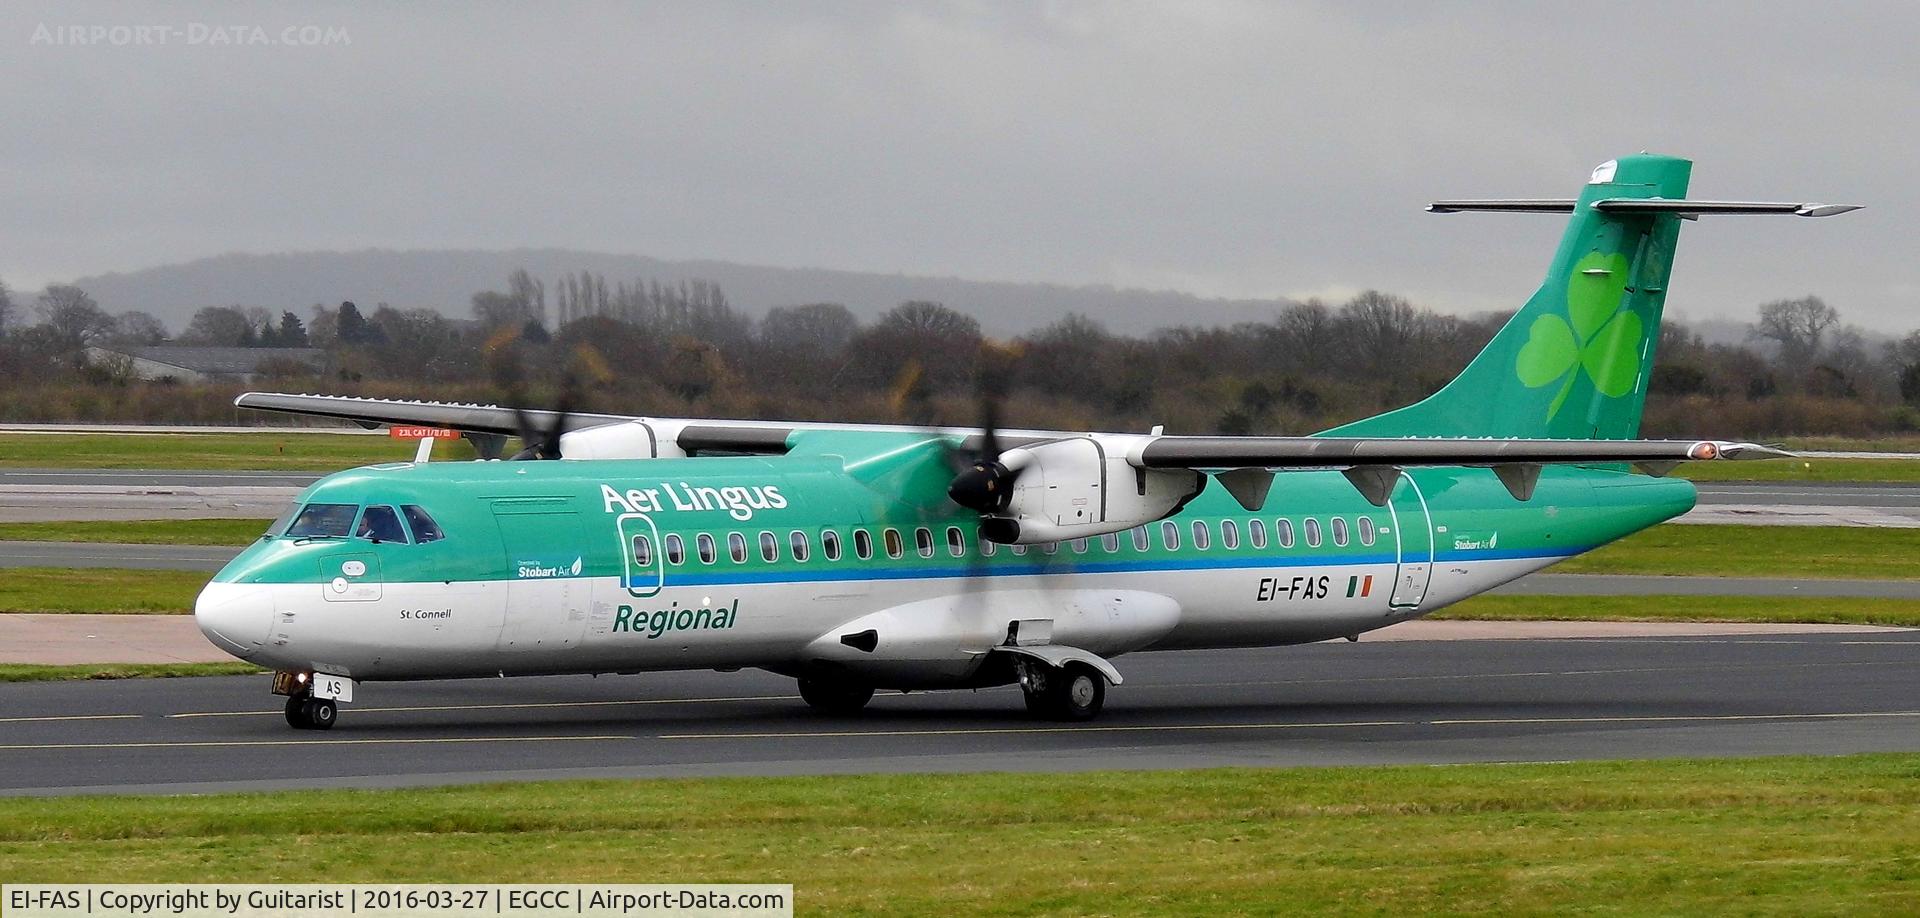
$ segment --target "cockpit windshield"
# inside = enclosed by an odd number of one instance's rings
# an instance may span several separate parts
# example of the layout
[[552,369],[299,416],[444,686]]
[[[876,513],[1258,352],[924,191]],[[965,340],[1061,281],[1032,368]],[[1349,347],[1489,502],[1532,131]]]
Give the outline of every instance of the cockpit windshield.
[[367,507],[354,534],[358,538],[365,538],[378,542],[407,542],[407,536],[393,507],[382,505]]
[[444,534],[436,522],[425,509],[417,505],[403,505],[402,510],[411,528],[417,542],[424,543],[432,542],[444,538]]
[[301,508],[283,535],[289,538],[344,538],[348,536],[359,508],[353,504],[313,503]]

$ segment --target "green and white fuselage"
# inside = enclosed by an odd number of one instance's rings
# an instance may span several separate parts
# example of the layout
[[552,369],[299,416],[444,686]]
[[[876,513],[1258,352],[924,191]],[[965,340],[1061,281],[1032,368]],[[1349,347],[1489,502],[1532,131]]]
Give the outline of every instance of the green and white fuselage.
[[[750,667],[798,675],[826,667],[886,689],[969,685],[1014,620],[1052,620],[1052,641],[1108,657],[1143,650],[1289,644],[1356,635],[1429,612],[1690,509],[1695,491],[1689,482],[1600,469],[1547,469],[1530,500],[1518,503],[1485,469],[1409,469],[1384,508],[1371,505],[1336,471],[1281,473],[1262,512],[1251,513],[1215,486],[1163,521],[1104,537],[1034,546],[980,545],[974,514],[942,507],[938,491],[913,502],[855,479],[840,455],[811,453],[783,457],[404,464],[340,472],[310,487],[299,503],[425,509],[445,535],[434,541],[267,536],[241,554],[209,585],[198,610],[211,638],[234,654],[276,669],[329,672],[362,680]],[[868,651],[841,640],[870,629],[877,639]]]

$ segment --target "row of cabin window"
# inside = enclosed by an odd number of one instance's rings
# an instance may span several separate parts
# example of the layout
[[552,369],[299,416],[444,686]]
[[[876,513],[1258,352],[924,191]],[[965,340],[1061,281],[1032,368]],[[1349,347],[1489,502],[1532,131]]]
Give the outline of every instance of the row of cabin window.
[[[1245,543],[1257,551],[1269,547],[1269,531],[1265,519],[1252,519],[1245,524]],[[805,562],[811,557],[812,542],[806,531],[792,530],[786,544],[794,561]],[[1242,545],[1242,526],[1238,520],[1228,519],[1218,523],[1220,545],[1231,551]],[[758,553],[763,561],[771,563],[781,559],[781,539],[769,530],[758,534]],[[714,535],[702,532],[694,537],[696,555],[703,564],[716,563],[720,553]],[[839,531],[823,530],[820,539],[821,554],[828,562],[842,559],[844,546]],[[860,560],[870,560],[876,552],[872,534],[863,528],[852,530],[853,554]],[[745,563],[750,555],[747,535],[735,531],[725,535],[729,556],[734,563]],[[899,559],[905,555],[904,538],[898,529],[881,530],[882,548],[888,558]],[[664,561],[677,566],[686,561],[684,540],[675,533],[663,538]],[[922,558],[933,558],[937,551],[934,532],[922,526],[914,531],[915,551]],[[1195,549],[1209,550],[1214,536],[1213,525],[1196,519],[1189,527]],[[1279,518],[1273,525],[1273,543],[1284,549],[1296,545],[1293,521]],[[967,538],[959,527],[945,529],[945,548],[950,558],[964,557]],[[1168,550],[1179,550],[1182,539],[1182,525],[1171,520],[1160,523],[1162,546]],[[1362,546],[1374,545],[1379,531],[1373,519],[1362,515],[1353,527]],[[1350,526],[1344,517],[1333,517],[1328,524],[1333,545],[1343,547],[1350,543]],[[1321,522],[1309,517],[1301,523],[1301,535],[1307,547],[1319,547],[1323,540]],[[648,535],[635,535],[632,544],[635,562],[643,567],[652,561],[652,541]],[[1151,548],[1150,528],[1142,525],[1129,531],[1134,549],[1144,552]],[[1015,544],[1006,547],[1016,555],[1025,555],[1031,547],[1051,556],[1060,549],[1057,541],[1033,546]],[[1121,534],[1110,533],[1099,537],[1104,551],[1112,553],[1119,551]],[[1089,540],[1081,537],[1070,542],[1074,553],[1085,553]],[[999,550],[996,542],[982,541],[981,554],[990,557]]]

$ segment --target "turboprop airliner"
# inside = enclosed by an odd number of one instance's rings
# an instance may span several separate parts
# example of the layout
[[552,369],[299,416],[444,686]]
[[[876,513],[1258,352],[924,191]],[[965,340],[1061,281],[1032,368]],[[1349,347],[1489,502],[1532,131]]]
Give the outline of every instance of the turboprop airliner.
[[1851,206],[1688,200],[1689,161],[1644,153],[1601,164],[1574,200],[1439,201],[1432,211],[1554,212],[1572,215],[1540,289],[1454,381],[1421,402],[1308,437],[1246,437],[909,427],[582,415],[491,406],[264,393],[241,395],[238,406],[385,425],[454,427],[492,455],[515,433],[525,447],[509,461],[391,463],[339,472],[308,487],[287,515],[220,572],[198,598],[195,615],[207,638],[237,657],[272,669],[292,727],[328,729],[364,682],[755,667],[796,678],[805,703],[828,712],[854,713],[878,691],[1019,685],[1030,711],[1067,721],[1093,718],[1123,677],[1114,659],[1139,651],[1281,645],[1347,638],[1412,619],[1686,512],[1696,501],[1691,483],[1663,476],[1679,463],[1784,456],[1749,442],[1637,439],[1680,221],[1712,214],[1834,215]]

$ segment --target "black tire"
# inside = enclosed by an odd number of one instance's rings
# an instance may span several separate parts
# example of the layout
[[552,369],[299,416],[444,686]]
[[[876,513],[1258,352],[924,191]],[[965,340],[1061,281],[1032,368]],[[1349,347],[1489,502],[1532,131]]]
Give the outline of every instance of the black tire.
[[321,730],[330,730],[337,720],[337,703],[331,699],[311,699],[308,716],[310,724],[310,729]]
[[309,713],[309,703],[311,699],[298,696],[288,696],[285,708],[285,715],[287,723],[294,729],[313,729]]
[[800,695],[809,706],[826,713],[843,714],[855,713],[863,709],[874,695],[874,687],[850,683],[802,677],[798,680]]
[[1103,707],[1106,682],[1104,677],[1099,671],[1084,663],[1072,662],[1049,674],[1045,691],[1046,714],[1055,719],[1067,721],[1089,721],[1096,717]]

